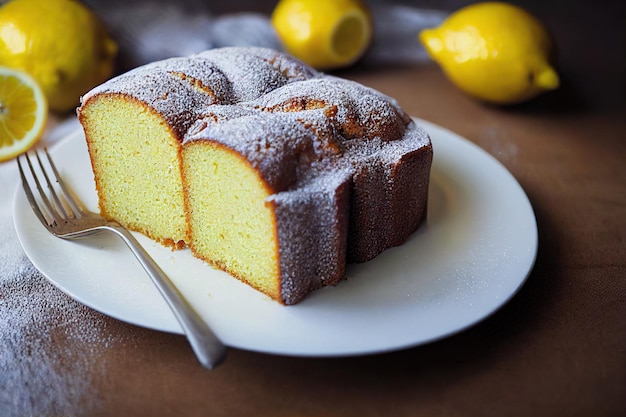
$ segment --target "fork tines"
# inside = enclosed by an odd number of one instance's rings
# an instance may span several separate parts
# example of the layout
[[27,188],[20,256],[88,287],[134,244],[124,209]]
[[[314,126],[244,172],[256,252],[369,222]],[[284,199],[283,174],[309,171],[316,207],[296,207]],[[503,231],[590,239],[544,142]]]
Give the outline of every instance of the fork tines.
[[[40,153],[46,155],[42,158],[39,151],[31,152],[35,156],[30,156],[28,152],[17,158],[18,166],[23,187],[28,200],[35,214],[44,225],[49,228],[64,220],[80,217],[82,206],[74,197],[60,175],[46,148]],[[37,189],[37,197],[33,190]],[[21,161],[26,160],[26,165]]]

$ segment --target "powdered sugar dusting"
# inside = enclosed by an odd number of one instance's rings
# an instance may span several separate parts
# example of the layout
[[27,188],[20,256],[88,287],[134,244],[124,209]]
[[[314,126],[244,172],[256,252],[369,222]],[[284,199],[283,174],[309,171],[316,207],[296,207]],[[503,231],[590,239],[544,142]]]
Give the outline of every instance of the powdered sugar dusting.
[[254,104],[259,107],[271,111],[298,111],[321,105],[336,111],[332,118],[340,135],[346,139],[353,138],[369,139],[375,137],[379,137],[387,141],[399,139],[404,132],[405,127],[411,120],[402,110],[393,99],[379,92],[355,82],[331,76],[322,76],[297,83],[290,84],[275,90],[255,100]]
[[[84,103],[97,94],[123,94],[144,102],[160,113],[178,134],[183,147],[202,141],[208,140],[234,150],[248,160],[275,193],[268,201],[274,204],[278,227],[284,302],[295,302],[310,290],[335,282],[343,273],[346,258],[358,261],[370,259],[388,247],[400,244],[416,228],[425,208],[429,170],[432,157],[429,138],[391,98],[377,91],[354,82],[319,73],[293,58],[269,49],[232,47],[214,49],[186,58],[174,58],[140,67],[93,90],[85,96]],[[402,216],[413,215],[413,223],[407,226]],[[347,250],[346,237],[349,233],[350,246]]]
[[230,80],[233,93],[231,104],[252,100],[288,83],[300,80],[313,75],[314,71],[306,71],[306,67],[294,60],[288,63],[285,59],[280,59],[277,52],[261,48],[219,48],[207,51],[197,55],[197,58],[205,58],[210,61]]
[[277,52],[266,48],[239,48],[233,47],[214,49],[187,57],[172,58],[141,66],[110,80],[86,93],[81,100],[83,105],[94,96],[105,94],[113,95],[121,94],[143,102],[163,116],[181,138],[193,122],[211,111],[209,107],[217,104],[224,105],[235,104],[255,99],[264,94],[286,84],[316,76],[316,72],[297,60],[289,60]]
[[[3,254],[0,270],[0,359],[0,416],[58,415],[76,415],[78,403],[82,414],[89,414],[91,407],[97,407],[98,397],[94,396],[92,387],[94,376],[102,374],[107,362],[103,358],[107,351],[122,340],[114,332],[107,330],[108,319],[75,301],[49,284],[27,259],[16,242],[16,237],[10,223],[2,223],[0,227],[0,250]],[[61,351],[63,345],[72,346],[71,350]],[[8,298],[3,294],[12,294]]]

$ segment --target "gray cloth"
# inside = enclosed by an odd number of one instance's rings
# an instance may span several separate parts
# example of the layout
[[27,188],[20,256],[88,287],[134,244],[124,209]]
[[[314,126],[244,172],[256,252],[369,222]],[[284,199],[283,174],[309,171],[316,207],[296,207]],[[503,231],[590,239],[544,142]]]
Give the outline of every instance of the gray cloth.
[[[134,67],[149,62],[174,56],[185,56],[211,48],[229,46],[258,46],[282,50],[282,45],[272,26],[268,15],[254,12],[214,15],[209,12],[185,9],[175,5],[164,5],[149,2],[123,8],[104,8],[97,10],[119,43],[124,69]],[[436,10],[427,10],[401,5],[371,5],[371,12],[374,27],[372,44],[361,62],[366,64],[385,65],[421,62],[429,59],[426,52],[417,39],[418,34],[422,29],[438,26],[448,13]]]

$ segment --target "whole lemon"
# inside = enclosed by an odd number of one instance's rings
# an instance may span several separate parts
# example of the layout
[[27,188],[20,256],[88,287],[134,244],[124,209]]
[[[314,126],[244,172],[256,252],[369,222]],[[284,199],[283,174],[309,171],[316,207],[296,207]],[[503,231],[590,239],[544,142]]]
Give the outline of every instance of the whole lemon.
[[272,13],[272,23],[287,52],[306,63],[318,69],[332,69],[344,67],[353,63],[362,56],[371,42],[372,34],[372,23],[369,10],[361,0],[280,0]]
[[0,7],[0,65],[25,71],[31,75],[41,86],[46,96],[51,110],[62,112],[72,109],[79,101],[80,96],[94,86],[104,81],[112,75],[114,59],[117,53],[117,45],[107,34],[104,26],[93,12],[77,1],[69,0],[14,0]]
[[547,90],[556,89],[559,85],[559,78],[551,63],[554,45],[546,29],[537,18],[517,6],[499,2],[485,2],[471,5],[461,9],[452,14],[437,28],[423,30],[418,37],[431,56],[440,66],[451,81],[468,94],[482,100],[498,104],[513,104],[527,100]]

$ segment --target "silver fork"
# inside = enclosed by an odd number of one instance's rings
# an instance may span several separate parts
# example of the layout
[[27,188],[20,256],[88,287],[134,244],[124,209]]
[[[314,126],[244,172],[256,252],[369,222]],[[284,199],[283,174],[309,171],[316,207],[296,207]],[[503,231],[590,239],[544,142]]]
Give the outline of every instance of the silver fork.
[[[23,187],[28,200],[35,214],[48,231],[58,238],[73,239],[92,235],[101,231],[110,231],[119,236],[132,251],[159,290],[178,320],[186,335],[194,352],[203,366],[212,369],[225,359],[226,348],[205,322],[189,304],[162,270],[127,229],[115,222],[107,221],[98,214],[88,211],[61,177],[47,150],[44,148],[45,164],[37,151],[32,159],[27,152],[17,159]],[[22,160],[25,160],[31,177],[29,182]],[[36,187],[39,198],[35,197],[31,183]],[[54,187],[53,181],[59,185]]]

